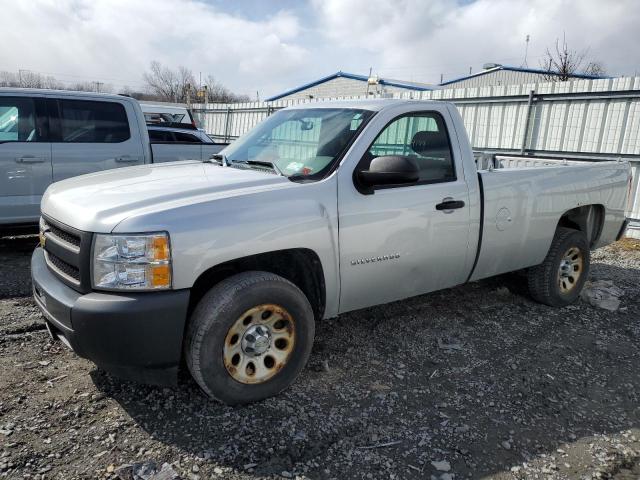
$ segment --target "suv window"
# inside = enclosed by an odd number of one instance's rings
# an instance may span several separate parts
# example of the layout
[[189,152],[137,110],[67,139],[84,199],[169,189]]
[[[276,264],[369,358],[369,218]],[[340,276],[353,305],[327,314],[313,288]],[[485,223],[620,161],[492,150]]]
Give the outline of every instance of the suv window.
[[113,102],[106,102],[64,99],[59,101],[62,141],[73,143],[117,143],[125,141],[130,138],[130,131],[127,116],[123,105]]
[[148,131],[150,140],[152,142],[173,142],[173,137],[170,132],[158,130],[149,129]]
[[33,99],[25,97],[8,97],[0,96],[0,142],[30,142],[39,141],[38,132],[36,128],[36,113]]
[[161,130],[149,129],[150,142],[161,143],[204,143],[196,135],[180,132],[176,132]]
[[[368,150],[367,163],[376,157],[390,155],[408,156],[416,161],[420,169],[419,182],[435,182],[456,180],[449,139],[444,120],[441,115],[435,112],[426,112],[401,116],[393,121],[381,132]],[[366,169],[369,165],[363,165]]]

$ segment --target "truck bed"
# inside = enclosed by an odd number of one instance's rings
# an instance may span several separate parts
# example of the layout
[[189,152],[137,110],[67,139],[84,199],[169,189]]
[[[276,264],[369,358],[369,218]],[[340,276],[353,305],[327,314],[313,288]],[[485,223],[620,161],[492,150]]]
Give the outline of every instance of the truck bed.
[[[560,158],[553,158],[530,156],[516,156],[500,155],[476,152],[475,159],[478,170],[482,170],[522,168],[547,167],[573,165],[586,165],[596,163],[595,161]],[[602,163],[600,160],[597,163]]]
[[515,157],[495,155],[477,157],[476,162],[482,192],[483,206],[477,264],[471,279],[475,280],[538,264],[542,262],[549,248],[560,215],[568,210],[589,205],[598,205],[597,210],[604,218],[603,228],[592,240],[592,248],[615,241],[625,217],[626,197],[629,181],[629,162],[615,161],[594,162],[530,157]]

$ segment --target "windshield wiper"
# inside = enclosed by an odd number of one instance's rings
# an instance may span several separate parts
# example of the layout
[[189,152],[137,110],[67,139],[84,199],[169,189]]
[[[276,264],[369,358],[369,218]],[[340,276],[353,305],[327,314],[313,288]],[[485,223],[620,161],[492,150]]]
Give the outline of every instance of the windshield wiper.
[[226,155],[218,153],[219,154],[214,154],[209,157],[210,158],[203,161],[211,163],[211,161],[215,161],[217,163],[222,166],[228,166],[229,164],[228,160],[226,156]]
[[238,160],[231,163],[236,164],[252,165],[268,167],[281,176],[286,176],[276,164],[272,162],[263,160]]

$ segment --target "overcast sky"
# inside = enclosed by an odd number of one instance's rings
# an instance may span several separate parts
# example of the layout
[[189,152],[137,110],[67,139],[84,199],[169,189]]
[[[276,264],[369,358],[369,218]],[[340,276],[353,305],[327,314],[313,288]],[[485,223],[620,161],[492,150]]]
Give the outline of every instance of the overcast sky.
[[566,35],[568,45],[576,49],[590,48],[590,57],[603,63],[609,75],[640,74],[640,0],[298,0],[2,0],[2,40],[0,44],[0,70],[16,71],[25,69],[53,75],[64,81],[100,81],[112,84],[116,90],[126,85],[135,89],[143,87],[142,74],[154,59],[172,67],[183,65],[204,76],[211,74],[233,91],[263,98],[339,70],[366,75],[370,67],[380,76],[438,84],[441,73],[447,80],[479,69],[487,61],[520,66],[524,60],[525,36],[530,35],[528,66],[539,67],[546,47],[554,44],[556,38]]

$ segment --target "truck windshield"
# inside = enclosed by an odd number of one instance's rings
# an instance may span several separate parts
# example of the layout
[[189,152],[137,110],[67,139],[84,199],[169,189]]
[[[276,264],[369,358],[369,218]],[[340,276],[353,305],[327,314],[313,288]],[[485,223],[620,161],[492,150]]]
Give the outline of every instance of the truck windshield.
[[242,168],[270,169],[285,176],[313,180],[322,178],[329,170],[334,161],[340,156],[374,112],[356,109],[343,109],[315,108],[317,109],[284,110],[277,112],[233,143],[222,152],[230,166]]

